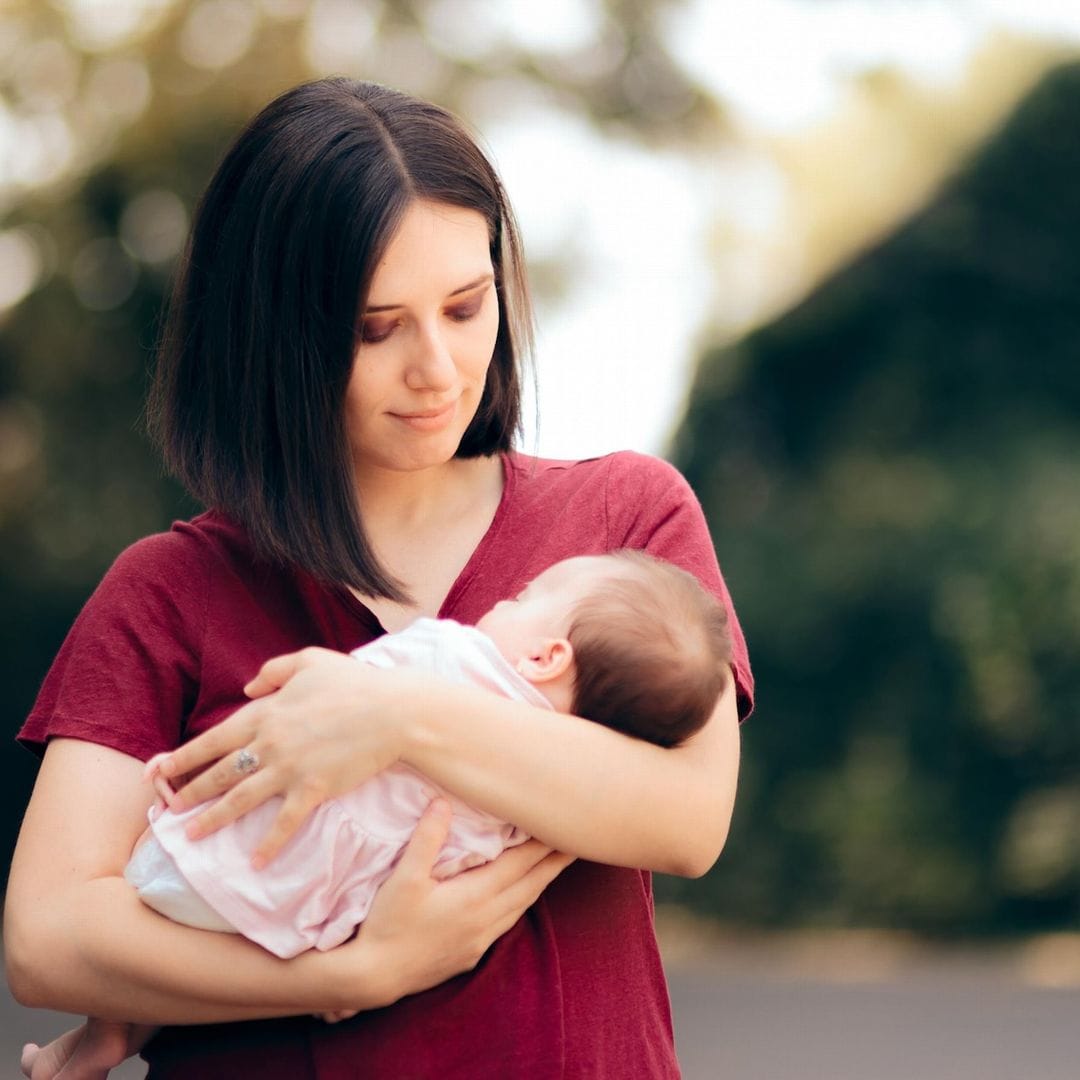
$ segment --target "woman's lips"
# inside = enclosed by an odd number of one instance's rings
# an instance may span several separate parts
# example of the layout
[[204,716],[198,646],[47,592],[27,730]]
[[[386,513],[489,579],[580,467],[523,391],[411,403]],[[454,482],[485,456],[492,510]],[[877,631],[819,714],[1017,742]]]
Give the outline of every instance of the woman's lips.
[[417,430],[426,431],[437,430],[447,425],[455,415],[457,402],[455,400],[438,409],[406,413],[389,413],[393,418]]

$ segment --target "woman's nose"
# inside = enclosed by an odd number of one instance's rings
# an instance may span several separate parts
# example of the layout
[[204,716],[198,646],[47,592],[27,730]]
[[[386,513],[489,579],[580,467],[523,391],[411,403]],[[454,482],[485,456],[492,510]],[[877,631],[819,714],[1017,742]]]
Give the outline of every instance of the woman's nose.
[[433,328],[421,332],[418,336],[413,354],[410,358],[405,377],[406,385],[415,390],[431,390],[444,391],[453,387],[456,376],[456,366],[448,345],[438,330]]

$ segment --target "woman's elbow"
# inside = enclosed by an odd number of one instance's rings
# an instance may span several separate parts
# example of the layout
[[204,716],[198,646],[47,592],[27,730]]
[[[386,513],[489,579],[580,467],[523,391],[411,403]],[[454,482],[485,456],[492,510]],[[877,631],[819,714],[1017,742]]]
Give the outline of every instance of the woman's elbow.
[[4,912],[3,941],[5,973],[13,997],[22,1005],[33,1008],[65,1009],[64,987],[76,964],[76,957],[67,950],[71,943],[70,916],[60,905],[43,902],[36,898],[30,903],[15,902],[10,896]]
[[19,1004],[32,1008],[49,1007],[48,990],[41,976],[50,967],[42,954],[42,949],[35,944],[35,934],[30,927],[22,925],[9,915],[5,918],[4,935],[4,958],[6,979],[12,995]]
[[727,839],[729,822],[725,821],[711,830],[699,830],[694,836],[685,838],[686,842],[670,850],[668,864],[659,869],[673,876],[694,879],[701,878],[714,866],[722,851]]

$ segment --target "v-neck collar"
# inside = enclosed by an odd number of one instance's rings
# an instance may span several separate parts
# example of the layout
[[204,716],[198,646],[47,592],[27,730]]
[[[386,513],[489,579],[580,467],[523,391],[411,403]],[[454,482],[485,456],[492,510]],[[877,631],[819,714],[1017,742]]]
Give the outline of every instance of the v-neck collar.
[[[464,595],[487,561],[487,556],[508,515],[516,479],[516,473],[511,458],[511,451],[499,454],[503,475],[503,489],[494,514],[485,532],[451,586],[438,609],[437,618],[452,618]],[[341,586],[336,590],[351,613],[365,624],[377,628],[374,638],[387,632],[374,612],[347,587]]]

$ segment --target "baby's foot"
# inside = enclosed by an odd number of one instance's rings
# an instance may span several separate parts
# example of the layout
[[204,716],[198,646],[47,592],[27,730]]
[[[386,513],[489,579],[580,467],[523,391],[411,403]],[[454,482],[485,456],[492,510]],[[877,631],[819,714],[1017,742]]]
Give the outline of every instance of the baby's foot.
[[67,1063],[81,1041],[86,1027],[85,1023],[67,1032],[43,1047],[33,1043],[26,1043],[22,1050],[20,1065],[23,1075],[34,1080],[52,1080]]
[[21,1061],[22,1073],[31,1080],[106,1080],[110,1070],[128,1057],[138,1046],[132,1047],[133,1025],[90,1018],[86,1023],[67,1032],[44,1047],[31,1043],[24,1045]]

